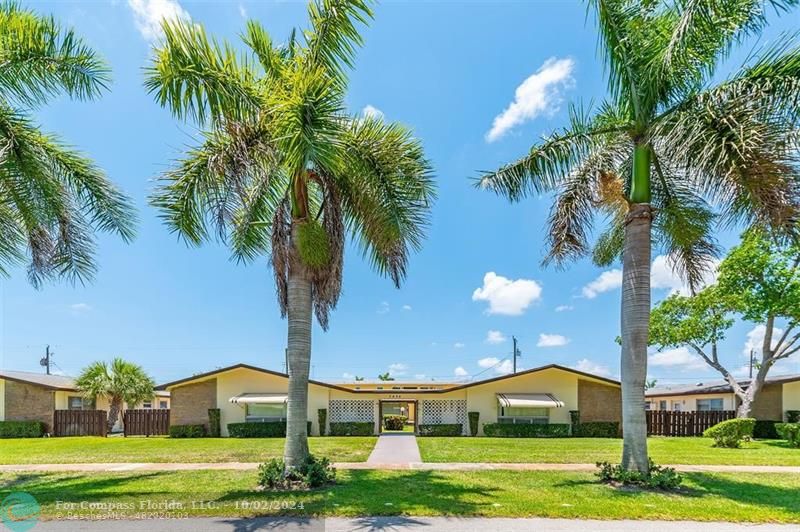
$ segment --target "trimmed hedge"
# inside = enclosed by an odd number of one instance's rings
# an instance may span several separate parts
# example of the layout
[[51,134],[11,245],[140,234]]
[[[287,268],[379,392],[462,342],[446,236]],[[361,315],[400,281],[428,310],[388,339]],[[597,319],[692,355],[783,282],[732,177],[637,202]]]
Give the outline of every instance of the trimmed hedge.
[[374,423],[370,422],[338,422],[334,423],[330,423],[329,432],[330,436],[370,436],[374,434]]
[[800,448],[800,423],[778,423],[776,426],[776,430],[783,439],[787,440],[790,446]]
[[34,438],[43,436],[46,431],[46,427],[44,423],[39,421],[0,421],[0,438]]
[[479,427],[479,418],[480,412],[469,412],[468,414],[470,435],[474,437],[477,435]]
[[532,438],[563,437],[570,437],[571,424],[523,424],[501,423],[484,424],[484,434],[489,437],[528,437]]
[[753,438],[762,439],[779,439],[779,436],[775,426],[781,421],[763,420],[756,420],[753,432]]
[[320,436],[325,436],[327,421],[327,409],[323,408],[318,409],[318,413],[319,433]]
[[[286,436],[286,422],[276,421],[274,422],[255,422],[231,423],[227,425],[229,436],[236,438],[274,438]],[[307,425],[307,434],[310,435],[312,422],[308,420]]]
[[198,438],[206,436],[206,429],[204,425],[196,424],[191,424],[187,425],[172,425],[169,429],[169,436],[172,438]]
[[714,447],[738,448],[744,439],[752,436],[756,420],[752,418],[734,418],[719,423],[704,431],[703,436],[715,439]]
[[463,432],[463,424],[422,424],[418,426],[419,436],[461,436]]
[[579,423],[573,427],[573,436],[577,437],[592,438],[615,438],[619,437],[620,431],[620,424],[617,422],[582,422],[584,423]]
[[209,424],[209,437],[221,437],[221,413],[219,408],[213,408],[208,410]]

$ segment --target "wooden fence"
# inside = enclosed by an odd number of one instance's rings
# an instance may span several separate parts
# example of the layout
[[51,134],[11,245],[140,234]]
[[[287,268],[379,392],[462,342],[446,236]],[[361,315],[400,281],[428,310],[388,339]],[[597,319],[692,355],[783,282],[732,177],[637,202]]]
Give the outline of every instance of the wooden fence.
[[132,409],[125,411],[123,416],[124,436],[135,435],[142,435],[146,436],[157,435],[165,435],[169,433],[170,417],[170,409]]
[[701,436],[704,430],[722,421],[736,417],[736,411],[646,411],[647,435],[668,436]]
[[105,437],[107,434],[107,413],[103,410],[54,410],[53,436],[101,436]]

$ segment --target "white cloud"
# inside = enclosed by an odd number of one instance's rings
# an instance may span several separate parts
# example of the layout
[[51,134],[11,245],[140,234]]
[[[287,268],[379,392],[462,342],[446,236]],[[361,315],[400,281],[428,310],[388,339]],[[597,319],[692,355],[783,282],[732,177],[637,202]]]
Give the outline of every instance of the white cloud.
[[610,376],[610,371],[608,367],[598,364],[593,362],[585,358],[580,360],[574,365],[572,367],[577,370],[580,371],[601,376]]
[[426,374],[415,374],[414,377],[417,380],[423,380],[426,378]]
[[[688,286],[673,269],[666,256],[660,255],[655,258],[651,267],[651,287],[654,289],[670,289],[670,294],[679,293],[686,296],[691,294]],[[705,274],[701,282],[701,287],[714,283],[717,277],[717,268],[720,262],[719,260],[714,260],[710,271]]]
[[696,354],[691,352],[685,347],[676,348],[652,353],[648,356],[648,365],[655,367],[673,368],[685,371],[693,370],[708,369],[708,366],[702,358]]
[[238,6],[238,8],[240,15],[243,19],[247,19],[248,18],[248,14],[244,4],[240,3]]
[[82,303],[77,303],[70,305],[70,309],[75,312],[78,313],[87,312],[91,310],[92,310],[92,308],[89,304],[80,302]]
[[487,311],[489,314],[520,315],[535,301],[541,298],[542,288],[535,280],[522,279],[512,280],[498,275],[494,272],[487,272],[484,277],[482,287],[474,290],[472,297],[472,301],[488,301],[489,307]]
[[459,366],[454,369],[454,375],[460,377],[468,376],[469,374],[466,369],[461,366]]
[[406,304],[402,306],[402,310],[407,311],[411,311],[413,306]]
[[541,333],[537,343],[537,347],[558,347],[567,345],[570,341],[570,339],[562,335],[556,334],[549,334]]
[[541,66],[538,71],[530,76],[520,85],[516,88],[514,101],[500,114],[495,117],[491,128],[485,137],[487,142],[494,142],[502,137],[513,128],[535,118],[544,112],[553,112],[557,111],[561,101],[561,90],[575,85],[572,75],[574,67],[574,61],[569,58],[560,59],[552,57]]
[[555,312],[561,312],[570,311],[574,309],[574,307],[570,305],[560,305],[555,308]]
[[457,349],[461,349],[465,347],[465,344],[461,342],[458,342],[454,343],[453,347]]
[[499,344],[507,341],[507,339],[502,332],[495,330],[489,330],[486,337],[485,342],[491,344]]
[[384,119],[384,113],[379,109],[373,106],[368,104],[362,110],[362,115],[367,118],[372,118],[380,120]]
[[163,19],[170,20],[190,20],[189,13],[179,4],[177,0],[128,0],[128,5],[133,12],[136,26],[139,31],[144,38],[149,41],[154,41],[160,38],[162,34],[161,24]]
[[403,363],[394,363],[389,365],[389,373],[393,376],[402,376],[406,374],[408,369],[408,365]]
[[382,301],[384,302],[381,302],[377,311],[378,314],[386,314],[390,312],[390,306],[388,302],[386,301]]
[[622,284],[622,271],[618,269],[615,269],[603,272],[594,280],[586,285],[582,289],[582,293],[584,297],[591,299],[602,293],[619,288]]
[[496,374],[507,374],[513,372],[513,363],[509,360],[501,360],[495,357],[486,357],[478,361],[478,365],[482,368],[487,369],[492,368]]
[[342,374],[342,378],[346,380],[354,380],[355,378],[355,376],[353,374],[346,372]]

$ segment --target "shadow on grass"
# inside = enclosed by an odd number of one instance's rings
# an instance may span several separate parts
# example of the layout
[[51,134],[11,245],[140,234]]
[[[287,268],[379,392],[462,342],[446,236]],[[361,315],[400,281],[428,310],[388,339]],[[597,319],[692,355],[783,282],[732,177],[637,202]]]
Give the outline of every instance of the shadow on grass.
[[[57,501],[75,501],[113,499],[121,494],[115,491],[130,483],[137,483],[144,479],[161,477],[167,473],[161,472],[139,473],[132,475],[99,476],[91,473],[86,474],[64,473],[42,473],[22,474],[17,476],[12,480],[3,484],[0,494],[7,492],[16,487],[33,495],[40,504],[45,504]],[[168,489],[148,491],[143,490],[125,491],[121,495],[126,496],[157,495],[172,493]]]

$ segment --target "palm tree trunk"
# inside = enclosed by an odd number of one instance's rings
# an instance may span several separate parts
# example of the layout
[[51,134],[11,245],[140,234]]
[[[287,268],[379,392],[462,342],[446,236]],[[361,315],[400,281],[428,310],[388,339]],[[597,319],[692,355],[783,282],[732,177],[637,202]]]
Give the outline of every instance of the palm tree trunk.
[[647,472],[649,467],[644,392],[647,370],[647,352],[649,329],[650,299],[650,268],[652,212],[649,203],[632,203],[626,220],[623,256],[623,278],[621,310],[621,335],[622,339],[621,362],[623,441],[622,465],[625,469]]
[[118,419],[121,408],[121,404],[122,402],[121,398],[113,397],[110,402],[107,423],[107,432],[111,433]]
[[287,356],[289,380],[288,384],[287,429],[284,457],[286,468],[297,467],[308,457],[307,425],[308,383],[311,351],[312,295],[311,283],[303,266],[295,256],[289,268],[287,294],[288,306],[287,310],[288,324]]

